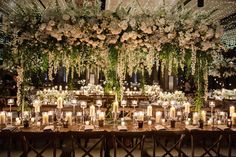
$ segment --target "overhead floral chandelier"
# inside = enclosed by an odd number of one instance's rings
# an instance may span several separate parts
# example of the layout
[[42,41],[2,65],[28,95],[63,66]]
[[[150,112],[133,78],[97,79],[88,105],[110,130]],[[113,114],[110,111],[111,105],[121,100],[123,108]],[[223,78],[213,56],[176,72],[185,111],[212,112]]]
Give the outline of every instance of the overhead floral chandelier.
[[[163,7],[152,13],[143,12],[139,14],[129,14],[129,10],[120,7],[114,12],[107,10],[101,12],[99,3],[92,3],[85,1],[83,6],[79,6],[74,3],[67,3],[62,0],[56,0],[46,9],[41,8],[33,2],[29,5],[17,5],[8,17],[8,22],[5,26],[7,31],[5,32],[12,38],[8,49],[10,50],[5,63],[5,67],[9,69],[17,69],[24,72],[20,80],[24,80],[29,77],[32,71],[48,71],[48,78],[53,81],[53,74],[57,73],[58,69],[62,66],[66,68],[67,79],[70,73],[72,80],[75,73],[79,74],[87,68],[94,69],[98,68],[103,72],[110,87],[117,86],[121,93],[126,74],[132,75],[133,72],[140,71],[147,71],[150,75],[154,65],[164,73],[164,68],[168,69],[168,74],[177,73],[179,68],[183,70],[185,66],[189,69],[190,73],[195,76],[200,95],[207,87],[208,65],[212,61],[213,57],[223,52],[224,48],[220,40],[223,32],[219,24],[207,19],[208,14],[190,14],[186,11],[173,13]],[[22,81],[18,81],[18,86],[22,85]]]

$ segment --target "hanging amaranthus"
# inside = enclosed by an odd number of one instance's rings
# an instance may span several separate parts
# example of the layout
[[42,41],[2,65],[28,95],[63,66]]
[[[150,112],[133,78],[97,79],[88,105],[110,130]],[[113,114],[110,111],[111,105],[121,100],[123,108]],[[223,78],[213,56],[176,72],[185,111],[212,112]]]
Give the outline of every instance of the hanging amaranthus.
[[185,53],[185,49],[184,48],[181,55],[181,59],[179,63],[181,70],[184,71],[184,67],[185,55],[186,51]]
[[205,101],[207,101],[208,95],[208,62],[206,59],[206,63],[204,72],[203,76],[204,74],[204,82],[205,80],[204,85],[204,95]]
[[172,73],[172,68],[173,64],[172,66],[173,62],[172,63],[173,60],[172,55],[169,59],[168,64],[168,75],[170,76]]
[[53,64],[54,56],[52,52],[49,52],[48,55],[48,77],[51,82],[53,79]]
[[195,70],[196,66],[195,68],[196,62],[196,51],[193,45],[192,44],[192,49],[191,62],[192,75],[196,74],[195,73]]
[[22,90],[21,86],[24,80],[24,71],[23,67],[18,67],[17,69],[17,73],[18,75],[16,79],[17,79],[17,106],[20,106],[21,104],[22,98],[22,94],[21,90]]

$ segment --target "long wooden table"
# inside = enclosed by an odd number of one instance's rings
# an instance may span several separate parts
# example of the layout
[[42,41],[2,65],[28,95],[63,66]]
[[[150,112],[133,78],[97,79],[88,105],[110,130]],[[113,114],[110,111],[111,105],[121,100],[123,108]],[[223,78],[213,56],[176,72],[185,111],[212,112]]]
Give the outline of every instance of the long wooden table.
[[[33,126],[27,128],[21,127],[23,126],[18,126],[16,130],[10,132],[6,131],[0,131],[0,140],[7,139],[8,149],[8,156],[11,156],[11,146],[15,139],[21,139],[26,136],[30,135],[34,140],[38,140],[38,138],[41,138],[40,134],[47,137],[48,134],[53,140],[60,139],[68,139],[72,134],[75,135],[77,134],[80,137],[86,136],[88,138],[93,136],[91,135],[98,135],[100,134],[105,136],[105,145],[103,149],[105,149],[105,153],[103,155],[101,152],[100,156],[110,156],[111,143],[115,142],[109,142],[117,133],[121,133],[126,134],[131,137],[136,134],[139,135],[145,135],[145,138],[151,138],[155,135],[159,133],[163,137],[167,136],[170,132],[171,133],[181,134],[187,137],[191,137],[194,133],[194,130],[190,130],[186,129],[184,124],[180,123],[177,123],[175,128],[171,128],[168,124],[164,126],[165,130],[155,130],[155,124],[150,126],[145,123],[143,128],[137,128],[137,126],[129,123],[127,125],[127,131],[119,131],[117,128],[118,124],[107,124],[103,127],[95,127],[93,131],[84,131],[84,125],[73,125],[66,128],[59,126],[55,126],[55,130],[51,132],[47,132],[43,131],[44,126],[39,127]],[[229,140],[229,151],[228,156],[232,156],[236,155],[236,154],[231,154],[232,139],[236,137],[236,127],[230,128],[232,129],[222,130],[218,129],[217,126],[211,127],[213,126],[204,126],[204,129],[196,129],[208,133],[218,133],[228,138]],[[1,126],[1,130],[2,128],[5,126]]]

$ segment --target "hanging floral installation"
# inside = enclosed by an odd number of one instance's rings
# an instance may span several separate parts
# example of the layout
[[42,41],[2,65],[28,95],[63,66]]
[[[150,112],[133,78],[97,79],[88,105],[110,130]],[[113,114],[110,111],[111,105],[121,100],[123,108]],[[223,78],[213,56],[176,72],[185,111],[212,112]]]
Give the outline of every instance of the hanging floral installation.
[[170,12],[168,9],[162,8],[151,13],[144,10],[138,14],[131,14],[128,9],[119,7],[114,12],[107,10],[101,11],[99,2],[93,3],[85,1],[82,6],[78,6],[73,2],[67,3],[63,0],[56,0],[46,9],[41,8],[32,1],[28,1],[29,4],[22,5],[18,5],[11,11],[6,24],[7,29],[6,33],[12,38],[9,46],[10,50],[5,63],[5,67],[9,69],[17,69],[17,72],[22,69],[18,75],[19,78],[17,82],[18,87],[22,84],[22,80],[26,80],[32,72],[39,71],[48,71],[48,78],[53,81],[53,76],[61,66],[66,67],[67,78],[70,73],[73,77],[76,71],[78,75],[87,68],[94,69],[98,68],[104,73],[109,88],[121,91],[126,74],[131,76],[133,72],[146,70],[151,74],[154,63],[157,69],[163,71],[168,68],[168,75],[178,72],[179,67],[182,71],[186,65],[191,74],[195,76],[199,94],[202,98],[204,91],[204,85],[207,85],[206,75],[208,71],[208,64],[211,63],[215,56],[223,52],[224,48],[220,42],[220,38],[223,32],[218,23],[208,20],[209,14],[194,14],[187,12]]

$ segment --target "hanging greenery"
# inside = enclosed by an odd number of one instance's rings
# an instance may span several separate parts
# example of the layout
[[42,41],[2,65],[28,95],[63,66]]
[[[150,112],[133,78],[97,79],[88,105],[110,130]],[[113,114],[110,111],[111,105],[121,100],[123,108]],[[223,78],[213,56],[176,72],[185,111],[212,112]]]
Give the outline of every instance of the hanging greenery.
[[[102,70],[106,77],[106,91],[114,90],[122,92],[122,88],[126,73],[130,75],[138,70],[147,70],[150,76],[153,66],[156,61],[160,62],[162,71],[166,66],[169,75],[178,71],[178,67],[183,68],[186,64],[190,70],[191,74],[195,76],[198,87],[198,98],[202,97],[202,85],[204,81],[203,76],[206,61],[211,62],[212,58],[224,49],[220,42],[222,31],[218,23],[206,19],[208,15],[198,14],[189,14],[189,12],[179,12],[173,13],[164,8],[160,8],[152,13],[148,13],[142,9],[143,12],[136,14],[129,13],[130,9],[126,9],[119,6],[115,12],[107,10],[101,12],[99,3],[92,3],[85,1],[81,7],[72,2],[67,3],[63,0],[54,0],[48,8],[44,9],[40,8],[34,1],[29,1],[29,4],[20,5],[19,3],[9,15],[8,19],[9,23],[5,23],[6,31],[5,33],[12,37],[9,47],[8,58],[4,64],[7,69],[17,69],[19,80],[17,84],[19,88],[25,78],[37,70],[48,71],[48,76],[51,81],[58,68],[64,65],[68,77],[70,70],[75,71],[78,75],[88,67],[92,69],[97,67]],[[25,76],[19,74],[19,69],[23,69]]]

